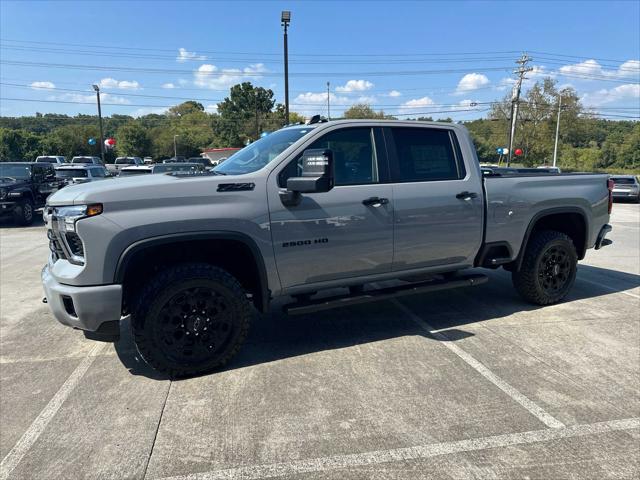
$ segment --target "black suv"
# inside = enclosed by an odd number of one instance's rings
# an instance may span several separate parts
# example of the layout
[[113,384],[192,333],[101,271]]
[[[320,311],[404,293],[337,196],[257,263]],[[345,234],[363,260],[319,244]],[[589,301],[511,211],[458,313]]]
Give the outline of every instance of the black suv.
[[35,210],[44,207],[48,196],[62,186],[62,182],[56,178],[55,171],[52,164],[29,162],[0,162],[0,217],[12,216],[15,222],[21,225],[29,225],[33,223]]

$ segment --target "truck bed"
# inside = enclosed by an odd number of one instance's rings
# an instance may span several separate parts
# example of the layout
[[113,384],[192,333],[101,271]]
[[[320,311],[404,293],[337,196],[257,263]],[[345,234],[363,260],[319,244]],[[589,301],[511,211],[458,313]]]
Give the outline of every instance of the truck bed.
[[608,193],[607,186],[608,174],[565,173],[561,174],[533,173],[525,174],[510,174],[490,175],[484,176],[484,185],[486,200],[486,220],[485,243],[505,243],[511,251],[512,259],[518,255],[528,228],[536,216],[556,210],[565,212],[574,211],[583,215],[587,223],[587,249],[594,246],[599,230],[590,226],[601,225],[608,221]]

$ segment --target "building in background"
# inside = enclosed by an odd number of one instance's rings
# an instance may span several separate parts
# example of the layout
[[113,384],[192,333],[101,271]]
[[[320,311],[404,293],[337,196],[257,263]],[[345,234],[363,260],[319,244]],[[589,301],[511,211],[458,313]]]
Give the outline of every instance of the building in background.
[[207,148],[203,150],[202,156],[208,158],[213,164],[217,164],[223,161],[230,156],[241,149],[239,148]]

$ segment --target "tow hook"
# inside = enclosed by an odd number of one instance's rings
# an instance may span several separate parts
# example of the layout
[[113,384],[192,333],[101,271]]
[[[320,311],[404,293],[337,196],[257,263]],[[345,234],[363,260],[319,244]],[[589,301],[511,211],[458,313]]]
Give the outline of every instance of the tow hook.
[[42,298],[42,303],[47,304],[48,302],[47,298],[45,297]]

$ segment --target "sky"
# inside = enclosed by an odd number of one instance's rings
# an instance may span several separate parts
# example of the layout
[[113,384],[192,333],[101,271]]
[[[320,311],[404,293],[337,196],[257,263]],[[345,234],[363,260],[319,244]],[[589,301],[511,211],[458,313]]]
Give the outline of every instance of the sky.
[[606,119],[637,119],[640,115],[640,1],[520,2],[513,1],[481,2],[318,1],[258,2],[119,1],[115,2],[13,1],[0,0],[0,116],[19,116],[37,113],[96,114],[94,83],[101,86],[103,115],[160,113],[184,100],[197,100],[213,113],[232,85],[246,80],[274,91],[277,102],[284,103],[282,10],[292,11],[289,29],[289,82],[291,110],[308,116],[316,113],[327,116],[327,95],[332,116],[338,116],[353,103],[365,103],[400,118],[423,116],[468,120],[486,116],[491,103],[510,93],[513,84],[515,61],[526,51],[533,69],[524,85],[525,90],[543,76],[553,76],[560,86],[575,87],[584,105]]

